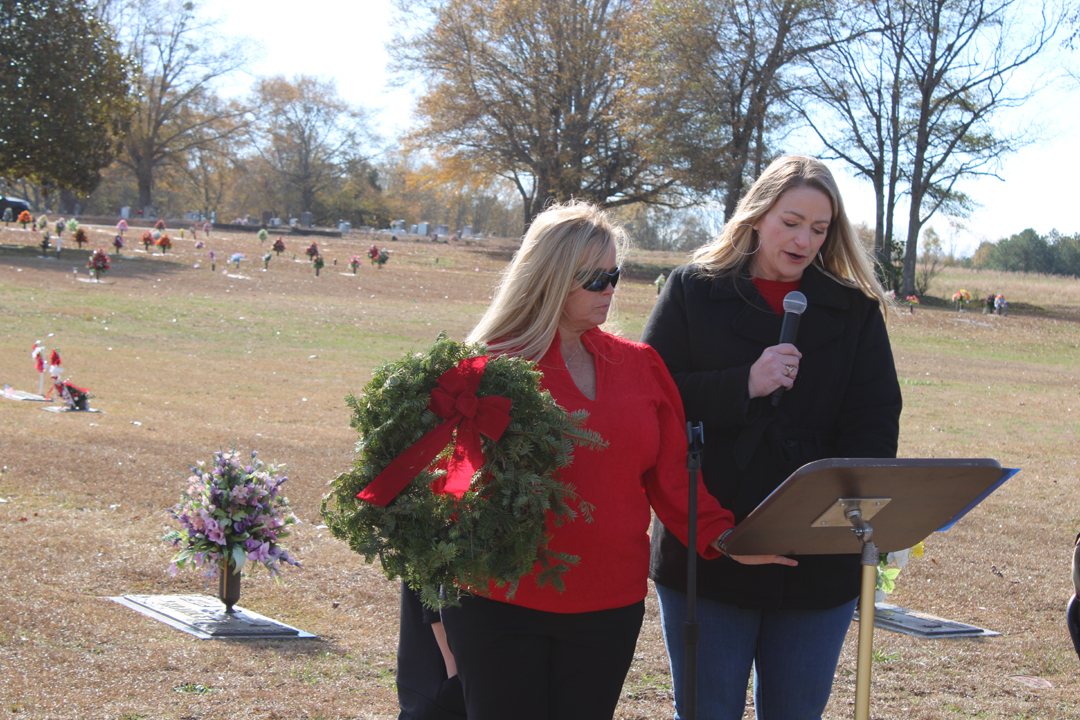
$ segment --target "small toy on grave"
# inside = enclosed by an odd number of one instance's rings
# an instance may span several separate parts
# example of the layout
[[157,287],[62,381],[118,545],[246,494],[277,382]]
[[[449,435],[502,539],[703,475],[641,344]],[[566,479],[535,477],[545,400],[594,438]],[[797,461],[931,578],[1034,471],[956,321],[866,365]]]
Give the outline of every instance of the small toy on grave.
[[44,386],[43,385],[46,368],[45,357],[45,344],[40,340],[36,340],[31,353],[31,358],[35,363],[35,368],[39,375],[39,387],[38,394],[43,395]]
[[46,396],[46,400],[52,400],[53,391],[57,393],[57,400],[63,402],[68,410],[79,411],[90,411],[89,401],[91,397],[86,389],[78,387],[69,382],[62,380],[62,362],[57,349],[53,349],[50,359],[49,374],[52,379],[53,384]]

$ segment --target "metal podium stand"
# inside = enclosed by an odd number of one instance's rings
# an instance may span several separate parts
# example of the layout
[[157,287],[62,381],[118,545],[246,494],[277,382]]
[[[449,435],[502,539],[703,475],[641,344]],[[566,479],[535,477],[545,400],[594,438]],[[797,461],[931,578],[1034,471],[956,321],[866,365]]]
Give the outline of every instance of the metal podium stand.
[[828,459],[810,463],[797,470],[742,521],[724,542],[732,555],[861,554],[863,568],[859,607],[860,621],[855,708],[855,720],[869,720],[869,699],[874,622],[874,601],[879,553],[903,550],[917,544],[936,530],[946,530],[1019,470],[1003,468],[993,459]]

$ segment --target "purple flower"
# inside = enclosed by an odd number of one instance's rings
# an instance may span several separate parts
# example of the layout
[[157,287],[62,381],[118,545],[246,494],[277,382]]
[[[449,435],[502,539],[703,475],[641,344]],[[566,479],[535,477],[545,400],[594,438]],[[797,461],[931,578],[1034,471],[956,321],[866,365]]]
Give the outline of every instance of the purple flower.
[[260,543],[256,543],[257,547],[247,553],[247,559],[256,562],[267,562],[270,558],[270,543],[266,542]]

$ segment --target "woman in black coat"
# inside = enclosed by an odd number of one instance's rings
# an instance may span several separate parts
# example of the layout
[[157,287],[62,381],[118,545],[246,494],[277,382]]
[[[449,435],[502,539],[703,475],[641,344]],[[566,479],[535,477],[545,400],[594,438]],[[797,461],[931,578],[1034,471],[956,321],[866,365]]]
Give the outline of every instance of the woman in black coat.
[[[889,303],[848,220],[833,176],[820,161],[800,155],[777,159],[753,185],[718,238],[694,253],[691,264],[673,271],[645,328],[643,339],[660,353],[680,390],[688,421],[704,423],[706,444],[702,470],[706,487],[740,521],[798,467],[820,458],[895,458],[902,401],[884,318]],[[698,693],[698,718],[742,718],[747,684],[753,664],[756,713],[762,720],[803,720],[820,717],[828,700],[839,655],[860,589],[859,555],[797,556],[798,566],[743,566],[725,557],[697,561],[698,617],[701,627]],[[658,522],[652,534],[651,576],[659,594],[676,695],[676,718],[681,713],[684,651],[681,637],[686,597],[686,548]],[[784,296],[796,289],[808,300],[795,343],[779,344]],[[780,387],[784,393],[775,407],[770,396]]]

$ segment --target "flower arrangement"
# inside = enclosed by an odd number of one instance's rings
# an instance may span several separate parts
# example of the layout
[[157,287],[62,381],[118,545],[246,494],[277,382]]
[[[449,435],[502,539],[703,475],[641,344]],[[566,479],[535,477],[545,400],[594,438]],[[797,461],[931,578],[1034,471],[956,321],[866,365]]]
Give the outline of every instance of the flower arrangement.
[[171,239],[167,233],[164,233],[157,239],[155,244],[161,249],[163,256],[169,248],[171,248],[172,244]]
[[268,265],[273,256],[271,252],[267,251],[262,257],[264,264],[264,270],[268,270]]
[[282,473],[284,466],[271,465],[265,468],[253,450],[250,463],[243,464],[234,448],[231,452],[216,452],[209,468],[202,460],[193,466],[184,496],[169,512],[180,524],[180,529],[171,531],[162,538],[176,549],[169,570],[174,576],[179,569],[205,569],[208,575],[216,574],[224,563],[237,574],[248,564],[264,566],[274,578],[278,578],[283,563],[299,566],[280,542],[290,535],[289,527],[298,521],[280,488],[287,479]]
[[882,596],[890,594],[895,590],[897,577],[908,562],[910,558],[922,558],[925,552],[924,542],[920,542],[912,548],[891,553],[880,553],[877,569],[877,577],[876,592],[880,601]]
[[123,240],[121,235],[117,234],[114,238],[113,243],[117,255],[119,255],[120,251],[124,246]]
[[86,267],[94,274],[95,279],[99,277],[101,273],[107,272],[111,267],[111,263],[104,249],[100,248],[92,252],[89,258]]
[[961,311],[962,307],[961,306],[969,303],[971,299],[971,294],[965,289],[961,289],[952,296],[952,300],[957,303],[957,310]]
[[150,231],[145,231],[142,236],[141,240],[144,245],[145,252],[149,252],[149,246],[155,242],[154,237]]
[[319,254],[319,250],[316,243],[312,242],[310,246],[305,250],[305,254],[312,260]]
[[257,236],[260,242],[260,243],[265,242],[268,238],[268,231],[264,228],[262,228],[258,231]]
[[389,258],[389,251],[385,249],[380,250],[376,259],[377,268],[381,269],[385,265]]
[[244,254],[240,253],[234,253],[230,256],[229,261],[231,263],[235,263],[237,271],[240,266],[240,261],[245,258]]
[[287,249],[284,243],[282,238],[279,236],[273,244],[272,249],[278,256]]
[[[351,424],[360,434],[354,468],[338,476],[321,506],[329,530],[371,563],[377,556],[388,579],[401,578],[421,592],[423,602],[432,608],[455,603],[459,590],[484,594],[491,583],[514,591],[518,582],[537,568],[536,583],[563,590],[562,576],[579,558],[550,550],[551,526],[591,515],[592,506],[581,499],[574,487],[559,480],[559,470],[572,462],[574,446],[605,448],[603,438],[584,427],[588,414],[581,410],[568,415],[540,385],[541,372],[522,358],[484,356],[485,347],[452,342],[442,333],[431,348],[379,366],[360,397],[345,398],[353,412]],[[466,425],[456,407],[458,390],[503,422],[481,435],[473,422]]]
[[128,229],[128,225],[125,219],[121,219],[116,226],[116,230],[118,234],[122,236],[124,232]]
[[360,265],[360,259],[359,255],[352,255],[349,265],[351,268],[354,275],[356,274]]
[[166,230],[166,225],[163,219],[159,219],[154,225],[155,230],[163,231]]
[[27,226],[33,222],[32,216],[29,212],[24,210],[18,215],[17,222],[21,224],[25,230]]
[[202,249],[206,246],[205,245],[203,241],[199,240],[200,241],[196,241],[195,246],[196,249]]
[[86,232],[84,228],[80,227],[76,227],[74,231],[74,239],[80,249],[84,243],[88,242],[88,237]]
[[915,306],[919,304],[919,300],[917,296],[913,294],[906,297],[906,302],[909,304],[911,313],[914,313]]
[[40,230],[47,230],[50,226],[50,222],[45,214],[42,214],[37,220],[35,224],[35,229]]
[[321,270],[325,265],[325,262],[321,254],[316,254],[312,259],[312,266],[315,270],[316,276],[318,277]]
[[46,254],[50,246],[50,236],[47,230],[46,232],[43,233],[43,238],[40,244],[41,249],[44,256]]
[[80,227],[79,223],[76,218],[72,218],[67,221],[66,226],[67,230],[73,233]]
[[61,237],[63,232],[66,228],[66,223],[63,218],[59,218],[56,223],[55,228],[56,234]]

